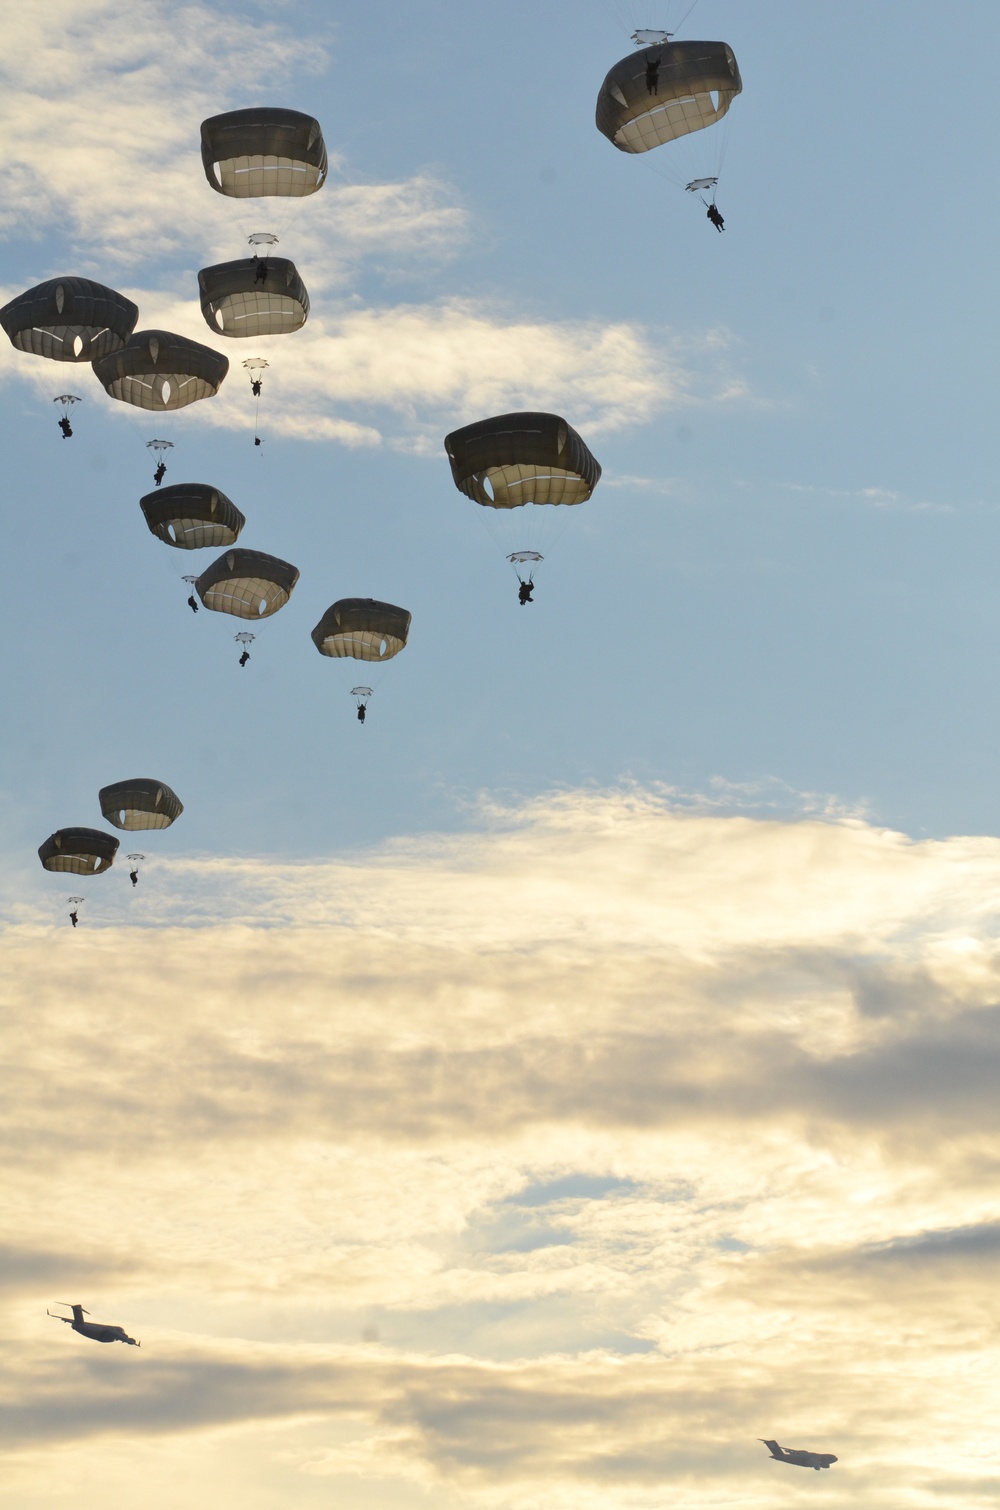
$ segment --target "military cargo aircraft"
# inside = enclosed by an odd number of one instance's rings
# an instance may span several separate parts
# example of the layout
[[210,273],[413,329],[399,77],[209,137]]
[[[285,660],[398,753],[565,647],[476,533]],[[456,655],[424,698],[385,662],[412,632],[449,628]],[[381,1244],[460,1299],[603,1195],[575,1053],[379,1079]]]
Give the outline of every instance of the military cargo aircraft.
[[83,1317],[90,1314],[80,1304],[60,1303],[72,1311],[72,1317],[61,1317],[47,1310],[47,1315],[71,1325],[72,1329],[84,1336],[102,1343],[108,1343],[118,1341],[137,1346],[141,1345],[134,1339],[128,1336],[122,1327],[116,1325],[102,1324],[84,1321]]
[[773,1459],[786,1463],[816,1470],[827,1469],[839,1459],[835,1455],[799,1449],[782,1449],[776,1441],[759,1439],[767,1446]]

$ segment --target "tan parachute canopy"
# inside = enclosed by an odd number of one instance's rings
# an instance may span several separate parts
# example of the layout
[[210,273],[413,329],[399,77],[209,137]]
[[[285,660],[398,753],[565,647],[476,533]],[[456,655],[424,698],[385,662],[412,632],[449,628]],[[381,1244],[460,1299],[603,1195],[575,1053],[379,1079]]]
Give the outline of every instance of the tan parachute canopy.
[[351,598],[336,601],[326,612],[310,634],[320,654],[335,658],[350,658],[371,662],[384,662],[398,654],[406,646],[411,620],[410,612],[400,607],[368,598]]
[[206,608],[246,619],[263,619],[279,611],[287,602],[299,578],[299,569],[282,560],[261,552],[237,548],[227,552],[208,567],[195,582],[195,589]]
[[578,504],[589,499],[600,477],[602,469],[578,433],[559,416],[541,412],[527,412],[502,415],[474,423],[446,436],[445,445],[456,487],[480,505],[497,509],[511,509],[527,504]]
[[139,501],[150,532],[167,545],[186,550],[233,545],[247,522],[241,512],[224,493],[208,484],[186,483],[169,486],[144,495]]
[[[624,153],[642,153],[709,126],[723,117],[743,85],[733,51],[725,42],[672,41],[638,50],[615,65],[605,78],[597,100],[596,123],[599,130]],[[650,86],[647,64],[657,65],[654,90]]]
[[77,827],[57,830],[39,847],[38,854],[44,869],[55,872],[66,872],[82,875],[95,875],[104,872],[112,865],[120,843],[114,836],[95,829]]
[[[202,269],[199,273],[200,300],[203,316],[212,330],[233,337],[253,337],[294,332],[303,326],[309,314],[309,296],[293,262],[285,258],[267,257],[238,260]],[[266,270],[266,278],[262,281],[259,274]]]
[[89,362],[123,347],[133,331],[138,315],[138,307],[118,292],[86,278],[67,277],[49,280],[19,295],[0,309],[0,323],[16,349],[60,361]]
[[201,125],[201,153],[206,178],[215,191],[233,198],[282,197],[302,197],[316,192],[327,178],[327,156],[321,128],[315,118],[290,109],[257,107],[226,113],[206,119]]
[[183,811],[183,804],[171,788],[153,778],[135,778],[110,784],[99,791],[99,801],[104,818],[116,828],[132,831],[168,828]]
[[93,362],[94,372],[110,396],[144,409],[159,412],[179,409],[191,403],[216,394],[228,371],[229,363],[225,356],[201,344],[164,330],[145,330],[134,334],[123,348]]

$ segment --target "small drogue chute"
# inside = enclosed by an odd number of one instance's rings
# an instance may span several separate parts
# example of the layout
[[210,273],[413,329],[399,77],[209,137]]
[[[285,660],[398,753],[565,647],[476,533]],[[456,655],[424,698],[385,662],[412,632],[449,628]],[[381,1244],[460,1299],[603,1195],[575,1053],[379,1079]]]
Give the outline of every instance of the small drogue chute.
[[[411,612],[398,606],[369,598],[351,598],[336,601],[325,613],[311,632],[313,643],[322,655],[335,659],[347,659],[371,663],[383,664],[394,658],[407,644],[411,621]],[[365,683],[351,686],[351,694],[356,700],[358,721],[364,724],[368,702],[375,688]]]
[[70,408],[81,401],[79,396],[67,393],[54,397],[53,402],[61,406],[61,415],[57,422],[63,438],[71,438],[74,432],[70,418]]
[[444,441],[456,487],[485,510],[483,517],[519,579],[519,602],[532,602],[533,567],[545,558],[548,542],[557,530],[556,506],[574,506],[589,499],[601,476],[601,467],[578,433],[561,416],[540,412],[523,412],[498,416],[471,424],[449,434]]
[[133,335],[126,345],[93,363],[94,372],[111,397],[144,409],[157,412],[172,411],[216,394],[228,371],[229,360],[217,351],[167,331],[145,330]]
[[84,1316],[91,1314],[80,1304],[57,1302],[73,1312],[71,1317],[60,1316],[47,1310],[46,1314],[71,1326],[73,1330],[83,1336],[101,1343],[109,1343],[118,1341],[135,1346],[140,1346],[136,1339],[129,1337],[121,1326],[84,1321]]
[[138,317],[138,306],[116,291],[89,279],[76,277],[53,278],[20,294],[0,309],[0,324],[16,349],[57,361],[90,362],[122,348],[130,338]]

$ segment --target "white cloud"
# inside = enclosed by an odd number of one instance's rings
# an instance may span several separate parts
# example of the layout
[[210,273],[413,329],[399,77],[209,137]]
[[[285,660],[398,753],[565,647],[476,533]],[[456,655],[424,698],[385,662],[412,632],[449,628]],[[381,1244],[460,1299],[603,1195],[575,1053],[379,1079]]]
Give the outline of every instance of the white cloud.
[[[2,1325],[10,1396],[0,1407],[6,1473],[20,1505],[73,1505],[103,1462],[102,1502],[117,1510],[164,1449],[211,1503],[265,1506],[258,1486],[307,1506],[386,1495],[401,1510],[435,1504],[644,1507],[681,1496],[693,1509],[732,1501],[767,1510],[777,1481],[756,1436],[837,1451],[831,1491],[853,1504],[930,1507],[945,1476],[973,1503],[997,1468],[980,1426],[1000,1392],[1000,1355],[983,1326],[1000,1238],[994,1174],[1000,1147],[996,921],[1000,843],[981,837],[917,843],[854,819],[781,822],[675,809],[661,794],[565,792],[519,809],[485,802],[477,833],[404,840],[342,865],[180,860],[148,865],[130,925],[115,921],[114,875],[94,884],[80,931],[27,921],[5,933],[5,1062],[18,1066],[0,1110],[5,1163]],[[69,1298],[142,1337],[140,1356],[94,1349],[44,1318],[45,1301]],[[59,1442],[73,1452],[73,1476],[60,1469]]]

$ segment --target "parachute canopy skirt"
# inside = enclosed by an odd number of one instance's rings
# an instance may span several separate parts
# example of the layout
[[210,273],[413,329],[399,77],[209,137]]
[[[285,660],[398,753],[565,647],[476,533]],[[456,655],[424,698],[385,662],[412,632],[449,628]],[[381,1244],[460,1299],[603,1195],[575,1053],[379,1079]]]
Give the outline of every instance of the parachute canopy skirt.
[[384,662],[398,654],[406,646],[411,620],[410,612],[398,606],[371,599],[350,598],[336,601],[325,613],[311,633],[312,640],[321,654],[335,658],[352,658],[364,661]]
[[123,348],[92,363],[94,372],[110,396],[144,409],[159,412],[179,409],[193,402],[216,394],[228,371],[229,363],[225,356],[201,344],[163,330],[145,330],[134,334]]
[[287,109],[262,107],[231,112],[205,119],[201,127],[201,152],[206,179],[215,191],[232,198],[303,197],[317,191],[325,181],[328,163],[325,145],[318,121],[311,116]]
[[480,505],[498,509],[510,509],[528,504],[577,504],[589,499],[601,475],[601,467],[577,432],[556,414],[528,412],[502,415],[469,425],[446,436],[445,445],[456,487]]
[[175,793],[163,783],[151,778],[134,778],[109,785],[99,791],[99,800],[103,817],[116,828],[131,831],[167,828],[183,811],[183,805]]
[[[596,114],[597,127],[621,152],[641,153],[712,125],[724,116],[743,85],[733,50],[724,42],[681,41],[644,48],[623,59],[610,70],[599,92]],[[650,93],[647,83],[647,64],[659,58],[656,93]]]
[[[199,272],[200,299],[203,317],[212,330],[233,337],[253,337],[294,332],[303,326],[309,314],[309,296],[293,262],[288,259],[269,257],[265,259],[242,259],[205,268]],[[267,277],[261,282],[259,275],[266,267]]]
[[82,875],[95,875],[106,871],[113,863],[120,841],[109,833],[89,828],[67,828],[56,831],[39,847],[38,854],[43,866],[47,871],[72,873]]
[[188,483],[170,486],[143,496],[140,503],[149,531],[167,545],[186,550],[230,545],[235,543],[246,522],[241,512],[224,493],[206,484]]
[[59,361],[90,362],[122,348],[132,334],[138,315],[138,306],[114,290],[85,278],[69,277],[49,280],[19,295],[0,310],[0,323],[16,349]]
[[282,608],[288,600],[299,578],[298,569],[284,561],[261,552],[235,548],[227,552],[208,567],[195,582],[195,589],[205,607],[211,610],[228,613],[243,619],[257,620],[271,616]]

